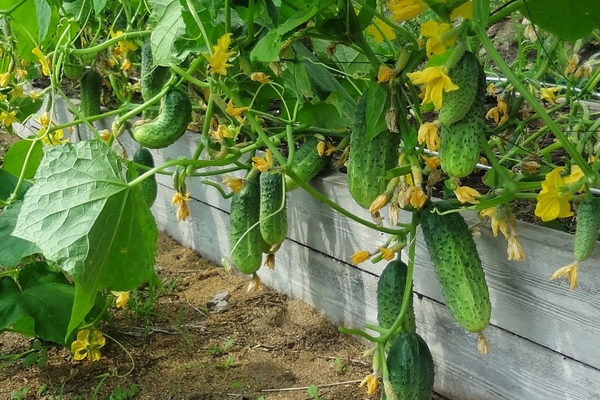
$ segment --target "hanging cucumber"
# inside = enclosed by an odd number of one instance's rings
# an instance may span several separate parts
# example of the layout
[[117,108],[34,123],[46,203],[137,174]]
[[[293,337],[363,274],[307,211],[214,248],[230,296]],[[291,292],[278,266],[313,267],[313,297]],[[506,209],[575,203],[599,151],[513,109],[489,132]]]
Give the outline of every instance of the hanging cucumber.
[[[140,81],[142,97],[145,102],[156,96],[163,88],[167,82],[170,76],[170,71],[168,67],[155,65],[153,58],[150,39],[148,38],[143,44],[141,58]],[[146,109],[143,113],[143,119],[150,119],[155,118],[158,114],[158,110]]]
[[[139,184],[140,190],[144,199],[150,208],[154,203],[157,196],[157,187],[156,176],[154,175],[146,179]],[[152,168],[155,166],[153,157],[151,153],[148,149],[142,147],[137,150],[133,157],[133,161],[139,164]],[[141,175],[148,171],[146,169],[136,168],[136,177]]]

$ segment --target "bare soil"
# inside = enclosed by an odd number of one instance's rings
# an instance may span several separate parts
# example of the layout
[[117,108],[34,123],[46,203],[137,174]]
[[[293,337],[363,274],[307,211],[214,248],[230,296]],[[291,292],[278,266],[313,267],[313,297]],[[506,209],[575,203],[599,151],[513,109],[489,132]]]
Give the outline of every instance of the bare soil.
[[[365,388],[358,388],[358,382],[371,371],[370,361],[360,355],[367,347],[352,338],[339,333],[337,329],[306,303],[264,288],[255,293],[247,293],[247,278],[217,268],[162,233],[159,239],[157,266],[159,276],[169,290],[164,290],[149,313],[141,309],[115,310],[111,321],[98,327],[112,338],[102,349],[102,359],[97,362],[73,362],[69,350],[54,348],[48,351],[48,365],[43,370],[36,366],[24,367],[21,362],[14,362],[0,370],[0,399],[10,399],[12,391],[28,388],[27,399],[126,399],[130,397],[111,397],[117,387],[124,389],[135,383],[139,389],[136,399],[182,399],[195,400],[240,399],[309,399],[306,388],[310,385],[334,385],[319,387],[319,395],[324,399],[368,399]],[[32,340],[10,333],[0,334],[0,355],[20,353],[31,348]],[[219,292],[228,292],[229,309],[219,314],[207,308],[206,304]],[[148,296],[142,288],[138,303],[142,303]],[[47,387],[41,395],[35,393],[43,387]],[[378,400],[379,393],[370,397]]]

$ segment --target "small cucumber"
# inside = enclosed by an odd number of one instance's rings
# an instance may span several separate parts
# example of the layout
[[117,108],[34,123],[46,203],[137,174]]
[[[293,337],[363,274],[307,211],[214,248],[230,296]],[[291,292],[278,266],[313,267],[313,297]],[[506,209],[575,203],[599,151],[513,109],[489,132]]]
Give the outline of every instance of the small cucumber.
[[161,101],[161,107],[159,115],[152,121],[135,127],[133,131],[133,138],[143,146],[154,149],[166,147],[176,142],[185,132],[192,119],[192,107],[191,102],[187,94],[176,89],[169,90]]
[[596,245],[598,237],[598,231],[600,228],[600,199],[596,198],[590,198],[582,201],[579,205],[577,212],[577,222],[575,235],[574,254],[576,261],[581,262],[589,258],[593,251]]
[[260,231],[264,240],[271,248],[277,250],[286,237],[288,229],[286,202],[286,194],[284,186],[284,177],[282,173],[268,171],[261,174],[260,179]]
[[438,119],[441,124],[452,124],[457,122],[463,118],[469,110],[474,102],[482,100],[477,98],[478,84],[478,77],[484,75],[484,73],[475,55],[469,51],[465,51],[463,55],[454,67],[451,68],[448,75],[452,82],[460,88],[456,90],[443,93],[443,99],[442,106],[439,112]]
[[[170,76],[170,71],[168,67],[154,65],[150,39],[148,38],[144,43],[142,50],[140,74],[140,81],[142,97],[144,101],[148,101],[159,93],[167,82]],[[158,114],[158,110],[146,109],[143,113],[143,119],[150,119],[155,118]]]
[[433,358],[427,344],[421,336],[414,332],[406,332],[398,337],[391,346],[386,361],[390,382],[398,400],[431,400],[433,395],[434,377],[435,372]]
[[260,268],[262,260],[262,249],[263,241],[258,223],[260,218],[260,176],[254,176],[246,180],[242,189],[238,192],[233,194],[231,203],[230,216],[230,244],[233,250],[232,255],[238,269],[245,274],[253,274]]
[[[144,199],[150,208],[154,203],[157,196],[157,187],[156,176],[153,175],[141,182],[139,186]],[[133,161],[139,164],[152,168],[155,166],[153,157],[151,153],[148,149],[142,147],[137,150],[133,157]],[[147,170],[139,168],[136,168],[136,177],[144,174]]]
[[88,69],[81,75],[80,88],[80,110],[84,117],[89,117],[99,115],[101,112],[101,92],[102,78],[98,72],[94,69]]
[[474,240],[467,224],[462,216],[456,212],[441,215],[437,212],[445,212],[454,209],[447,202],[429,202],[421,211],[421,225],[426,246],[429,252],[447,306],[458,323],[466,330],[472,332],[481,332],[489,325],[491,314],[491,306],[488,289],[479,255]]
[[[328,156],[320,156],[318,153],[317,147],[319,143],[319,139],[311,135],[299,148],[295,153],[292,166],[292,170],[297,176],[306,181],[308,181],[315,177],[325,166],[327,164]],[[298,184],[286,175],[285,179],[286,183],[286,191],[292,191],[298,188]]]

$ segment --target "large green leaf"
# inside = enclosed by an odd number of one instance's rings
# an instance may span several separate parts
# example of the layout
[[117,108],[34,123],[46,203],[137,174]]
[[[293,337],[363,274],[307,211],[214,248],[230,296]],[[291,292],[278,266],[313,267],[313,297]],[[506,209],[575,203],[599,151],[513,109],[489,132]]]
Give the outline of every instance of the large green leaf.
[[148,3],[152,9],[152,14],[157,23],[152,31],[151,38],[151,44],[154,61],[158,65],[166,66],[173,61],[183,61],[178,59],[179,51],[176,46],[176,41],[186,33],[186,26],[182,16],[183,8],[179,0],[149,0]]
[[[31,51],[36,45],[35,41],[38,37],[38,25],[35,0],[27,0],[10,14],[10,26],[15,39],[17,50],[20,57],[28,61],[35,61],[36,58]],[[0,0],[0,9],[8,9],[15,5],[15,0]]]
[[74,298],[74,287],[61,272],[51,269],[45,262],[36,262],[25,266],[18,274],[18,284],[11,277],[3,277],[0,281],[0,331],[25,319],[33,318],[35,334],[45,340],[51,341],[65,345],[65,339]]
[[593,29],[600,27],[600,14],[598,11],[598,0],[526,0],[520,11],[530,19],[537,26],[554,34],[562,39],[569,41],[573,41],[589,35]]
[[157,235],[156,224],[137,187],[130,188],[124,178],[121,160],[105,143],[96,140],[50,147],[46,152],[35,177],[36,183],[26,193],[13,235],[33,242],[39,247],[46,258],[55,262],[74,279],[76,290],[73,311],[68,331],[75,329],[92,307],[98,289],[121,290],[131,290],[152,276]]
[[22,201],[14,202],[0,214],[0,267],[9,268],[14,268],[20,262],[22,258],[31,255],[40,251],[34,243],[11,235],[16,225],[17,218],[21,209]]
[[35,6],[37,19],[38,41],[43,42],[48,34],[49,32],[52,15],[52,10],[50,6],[46,0],[35,0]]
[[19,176],[30,148],[34,146],[28,160],[28,163],[25,169],[25,178],[29,179],[33,177],[43,156],[43,147],[40,141],[32,141],[22,140],[13,144],[5,155],[2,169],[16,176]]
[[[0,200],[7,200],[12,194],[16,187],[18,182],[18,178],[10,173],[3,169],[0,169]],[[22,198],[27,190],[31,185],[28,181],[24,181],[18,193],[17,198]]]

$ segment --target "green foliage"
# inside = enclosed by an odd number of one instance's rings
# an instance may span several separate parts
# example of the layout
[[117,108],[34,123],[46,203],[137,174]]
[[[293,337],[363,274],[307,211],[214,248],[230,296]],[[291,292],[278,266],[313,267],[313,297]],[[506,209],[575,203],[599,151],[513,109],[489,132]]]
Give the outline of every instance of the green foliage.
[[582,38],[590,34],[593,29],[600,28],[600,16],[594,11],[598,4],[595,0],[582,0],[578,1],[562,0],[526,0],[520,10],[533,23],[565,40],[572,41]]

